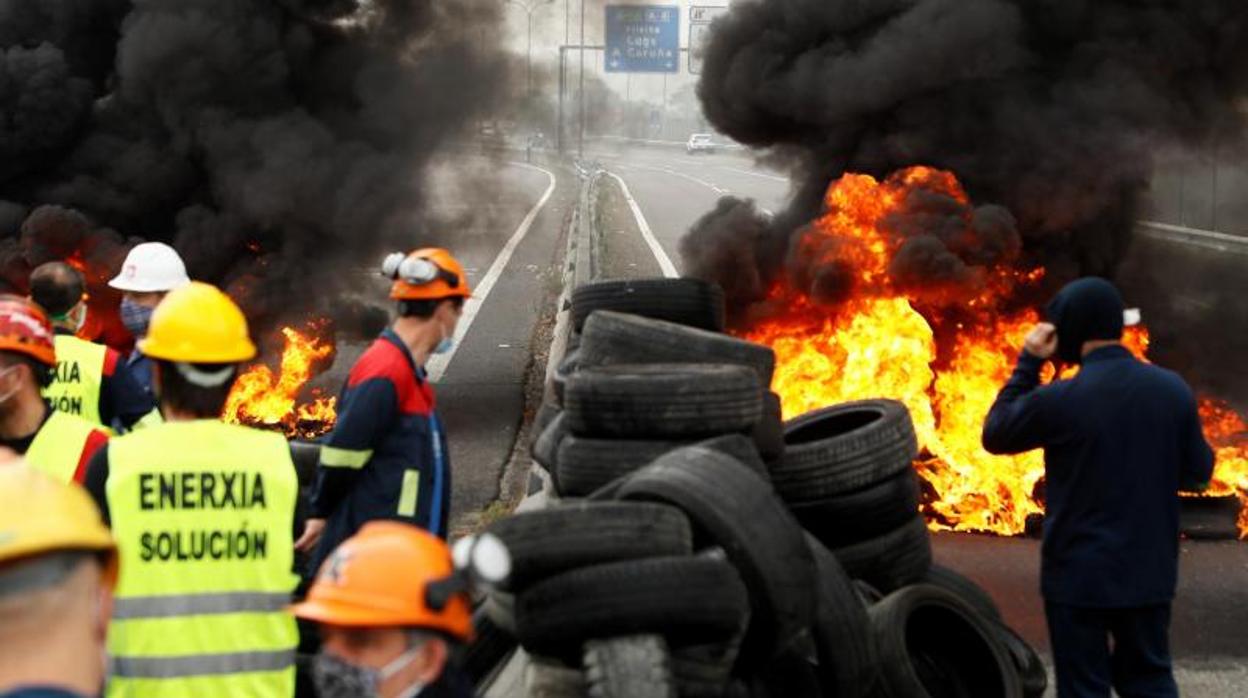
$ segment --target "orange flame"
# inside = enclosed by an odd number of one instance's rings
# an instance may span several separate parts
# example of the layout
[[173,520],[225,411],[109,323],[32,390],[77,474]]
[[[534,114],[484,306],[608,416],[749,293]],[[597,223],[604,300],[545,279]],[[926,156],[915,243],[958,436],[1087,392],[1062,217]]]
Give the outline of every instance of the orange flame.
[[[895,398],[909,407],[923,452],[915,467],[930,487],[923,504],[931,528],[1018,534],[1024,531],[1028,517],[1044,513],[1035,490],[1044,473],[1043,454],[1038,451],[1007,457],[989,455],[981,446],[981,430],[989,408],[1011,372],[1026,333],[1039,319],[1034,310],[1008,312],[1001,308],[1017,289],[1043,279],[1044,270],[1015,271],[1007,269],[985,270],[976,294],[961,303],[977,319],[941,321],[937,310],[922,315],[904,291],[894,287],[887,271],[900,243],[884,231],[885,217],[898,211],[910,190],[919,186],[967,204],[969,199],[952,173],[917,166],[894,174],[881,183],[867,175],[849,174],[832,184],[825,198],[825,213],[800,235],[794,253],[817,264],[835,264],[850,270],[856,289],[833,310],[819,306],[797,290],[779,285],[770,294],[775,307],[784,309],[754,324],[744,336],[773,347],[778,360],[773,388],[781,397],[785,414],[795,415],[843,401],[877,397]],[[1219,452],[1212,494],[1248,491],[1248,434],[1240,417],[1224,406],[1202,403],[1202,415]],[[1144,328],[1130,328],[1123,342],[1139,356],[1146,355],[1149,339]],[[1241,518],[1241,528],[1248,536],[1248,511]]]
[[322,396],[318,390],[311,391],[312,402],[298,405],[299,399],[318,364],[329,358],[335,352],[332,342],[317,337],[323,330],[323,324],[313,322],[303,333],[292,327],[283,327],[281,331],[285,339],[278,372],[263,364],[251,366],[237,380],[229,396],[224,412],[224,421],[280,431],[290,437],[310,438],[329,432],[336,418],[336,398]]

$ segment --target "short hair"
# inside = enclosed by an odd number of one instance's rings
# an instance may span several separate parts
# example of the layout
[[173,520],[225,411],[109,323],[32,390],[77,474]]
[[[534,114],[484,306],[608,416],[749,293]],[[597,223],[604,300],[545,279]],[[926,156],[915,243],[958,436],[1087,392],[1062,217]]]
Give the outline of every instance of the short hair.
[[215,419],[221,417],[230,392],[237,376],[237,365],[190,363],[192,369],[213,374],[227,367],[233,368],[233,375],[220,386],[202,387],[191,383],[179,370],[175,363],[167,360],[158,360],[159,374],[159,392],[160,402],[180,411],[188,413],[198,418]]
[[81,302],[85,289],[85,282],[80,272],[70,265],[63,262],[49,262],[38,267],[31,273],[31,298],[48,312],[54,319],[60,319]]
[[463,308],[465,298],[457,296],[452,296],[435,299],[411,300],[400,300],[398,306],[398,313],[400,317],[412,317],[420,319],[430,319],[442,302],[449,301],[457,311]]
[[27,366],[35,380],[37,386],[41,389],[46,388],[51,385],[54,379],[54,374],[51,367],[27,355],[10,351],[2,351],[0,355],[0,366],[7,368],[12,366],[23,365]]

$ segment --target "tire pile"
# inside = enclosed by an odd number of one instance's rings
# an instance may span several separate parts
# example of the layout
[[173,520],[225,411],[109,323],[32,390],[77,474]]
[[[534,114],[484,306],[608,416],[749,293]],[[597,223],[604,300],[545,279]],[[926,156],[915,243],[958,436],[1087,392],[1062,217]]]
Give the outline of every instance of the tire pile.
[[909,414],[899,402],[875,400],[837,405],[781,423],[779,400],[769,389],[776,362],[770,349],[724,335],[722,296],[717,288],[692,279],[599,282],[575,290],[572,301],[574,335],[555,381],[556,405],[544,410],[533,456],[550,474],[559,498],[547,509],[518,514],[490,525],[512,552],[513,572],[505,587],[491,592],[477,612],[478,639],[467,656],[468,673],[482,679],[518,644],[532,657],[525,679],[529,698],[581,695],[600,697],[757,696],[1039,698],[1047,685],[1044,667],[1033,650],[1004,624],[992,599],[966,578],[932,563],[930,541],[919,507],[919,483],[911,465],[918,449]]

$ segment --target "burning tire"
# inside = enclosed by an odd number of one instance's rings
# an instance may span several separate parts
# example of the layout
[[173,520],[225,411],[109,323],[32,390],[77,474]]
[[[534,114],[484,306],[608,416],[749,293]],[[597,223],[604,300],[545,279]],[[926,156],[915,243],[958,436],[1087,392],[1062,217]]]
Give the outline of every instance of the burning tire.
[[874,655],[871,644],[862,640],[868,636],[869,624],[867,612],[859,597],[858,591],[832,552],[808,534],[807,541],[814,559],[817,579],[815,616],[811,631],[819,664],[818,670],[824,694],[841,698],[854,698],[870,696],[876,680]]
[[[601,488],[648,465],[664,454],[688,446],[692,442],[596,439],[587,437],[568,436],[561,441],[555,458],[559,494],[568,497],[584,497],[592,494]],[[697,444],[729,454],[766,478],[766,467],[750,439],[738,434],[719,437]]]
[[884,535],[832,550],[851,578],[864,580],[884,593],[889,593],[905,586],[920,582],[929,571],[932,561],[930,539],[923,517],[915,516],[911,521]]
[[902,403],[890,400],[864,400],[835,406],[808,413],[785,424],[785,455],[771,467],[772,480],[781,496],[791,504],[816,502],[866,488],[889,479],[910,468],[919,448],[908,410]]
[[609,310],[662,320],[712,331],[722,331],[724,327],[725,309],[723,292],[718,286],[694,279],[673,278],[602,281],[583,285],[573,290],[571,316],[574,329],[580,333],[591,313],[600,310]]
[[589,639],[635,634],[652,633],[663,635],[673,647],[710,643],[727,639],[739,630],[749,611],[747,591],[733,567],[724,561],[695,557],[662,557],[585,567],[550,578],[521,593],[517,600],[517,633],[522,645],[531,652],[551,656],[568,656]]
[[912,698],[916,696],[949,695],[987,696],[1005,698],[1023,698],[1020,681],[1006,649],[998,639],[992,626],[959,598],[943,590],[925,585],[917,585],[895,592],[869,610],[874,647],[880,664],[880,687],[889,698]]
[[890,478],[865,489],[836,496],[812,503],[791,505],[791,509],[798,521],[820,541],[833,548],[842,547],[883,535],[900,527],[919,515],[919,502],[920,490],[917,475],[908,469]]
[[692,550],[692,534],[689,520],[680,510],[663,504],[635,502],[571,504],[519,514],[494,522],[488,529],[505,543],[513,558],[512,571],[506,585],[507,589],[523,590],[544,579],[582,566],[649,557],[689,554]]
[[775,367],[775,353],[768,347],[719,333],[617,312],[601,311],[594,313],[586,323],[579,352],[581,367],[595,367],[625,364],[682,363],[689,364],[710,363],[746,366],[757,372],[762,388],[770,387]]
[[923,578],[923,583],[943,589],[959,597],[986,619],[1001,623],[1002,616],[997,605],[991,596],[981,587],[956,571],[934,563]]
[[620,437],[683,437],[709,436],[750,430],[762,417],[762,393],[756,373],[743,367],[730,365],[653,364],[616,366],[582,369],[568,381],[566,409],[569,427],[575,434]]
[[589,698],[676,698],[670,658],[667,645],[662,636],[653,634],[586,641],[583,656],[583,663]]
[[810,550],[798,524],[763,480],[732,458],[706,448],[692,447],[667,454],[626,481],[618,494],[623,499],[662,501],[680,507],[710,542],[723,548],[744,579],[752,601],[753,615],[742,649],[742,657],[765,663],[807,627],[814,605],[814,573]]

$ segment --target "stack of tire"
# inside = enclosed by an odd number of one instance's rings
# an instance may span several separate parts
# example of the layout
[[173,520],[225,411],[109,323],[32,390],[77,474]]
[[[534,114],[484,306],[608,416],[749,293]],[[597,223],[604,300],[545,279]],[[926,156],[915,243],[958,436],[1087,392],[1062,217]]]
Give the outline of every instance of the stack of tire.
[[691,279],[643,279],[594,283],[575,289],[572,298],[570,349],[553,379],[555,404],[544,410],[533,450],[534,459],[548,472],[558,497],[585,497],[675,448],[720,436],[739,434],[751,437],[756,448],[741,450],[735,440],[725,441],[734,454],[762,468],[760,459],[776,459],[784,452],[779,397],[769,391],[776,360],[769,348],[723,334],[723,296],[718,287]]
[[535,457],[551,474],[559,495],[549,508],[502,519],[490,527],[511,548],[515,570],[505,589],[492,592],[478,614],[478,633],[495,652],[517,641],[531,656],[526,683],[528,696],[816,696],[906,698],[1040,696],[1045,688],[1044,668],[1030,648],[1006,627],[990,597],[966,578],[931,564],[930,540],[919,510],[919,485],[911,465],[917,449],[909,414],[901,404],[882,400],[838,405],[781,423],[778,399],[769,389],[775,358],[769,349],[722,335],[722,304],[714,288],[691,280],[646,280],[590,285],[573,295],[574,348],[556,380],[558,397],[534,446]]
[[905,406],[893,400],[865,400],[832,406],[803,415],[784,423],[784,458],[770,464],[769,472],[773,487],[808,533],[824,586],[836,585],[828,571],[836,562],[869,608],[868,614],[878,685],[874,694],[838,693],[834,695],[880,695],[893,697],[960,695],[1042,696],[1048,684],[1045,669],[1036,653],[1006,625],[990,595],[955,571],[933,564],[929,532],[920,511],[920,483],[912,465],[918,450],[913,424]]

